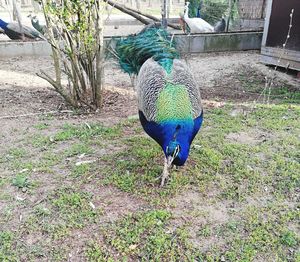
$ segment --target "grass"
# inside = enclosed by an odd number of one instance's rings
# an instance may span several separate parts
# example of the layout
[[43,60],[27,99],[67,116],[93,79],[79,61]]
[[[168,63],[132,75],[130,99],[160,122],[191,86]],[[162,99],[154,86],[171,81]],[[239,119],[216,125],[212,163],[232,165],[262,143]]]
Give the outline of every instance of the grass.
[[241,84],[241,88],[245,91],[249,93],[256,94],[262,94],[262,96],[269,96],[271,100],[274,100],[281,103],[292,103],[299,104],[300,100],[300,92],[299,88],[294,87],[282,81],[274,80],[274,85],[270,89],[266,90],[263,95],[262,91],[265,87],[265,75],[260,72],[247,67],[242,67],[242,69],[238,75],[238,79],[240,80]]
[[[143,133],[138,120],[132,119],[112,127],[106,127],[100,124],[64,125],[48,130],[48,125],[37,121],[33,132],[10,148],[3,150],[0,159],[4,172],[0,174],[0,207],[0,229],[0,261],[37,260],[65,261],[74,250],[80,250],[78,259],[92,261],[236,261],[296,261],[300,259],[299,248],[300,244],[298,222],[300,217],[297,199],[300,170],[299,156],[300,107],[296,105],[282,104],[245,106],[246,110],[233,114],[240,107],[232,105],[206,110],[203,128],[195,138],[187,165],[181,169],[173,170],[169,180],[164,188],[159,187],[159,177],[162,171],[163,159],[160,147]],[[93,159],[97,162],[76,164],[77,162]]]
[[88,138],[95,137],[104,139],[107,138],[113,138],[113,137],[118,135],[118,129],[116,128],[105,127],[101,125],[97,124],[87,124],[86,122],[86,124],[79,127],[74,125],[66,124],[63,127],[61,131],[57,133],[54,137],[54,141],[63,141],[68,140],[72,138],[78,138],[81,140],[90,139]]
[[77,192],[70,188],[65,188],[58,190],[50,197],[50,201],[55,212],[62,214],[61,218],[65,220],[67,225],[70,226],[82,227],[86,221],[92,221],[96,218],[98,213],[101,213],[101,210],[95,210],[91,205],[91,196],[89,193],[80,191],[81,192]]
[[34,128],[35,128],[39,130],[43,130],[48,128],[49,126],[49,124],[47,123],[39,123],[35,125],[34,124]]
[[88,145],[84,143],[77,143],[71,146],[71,147],[66,149],[65,152],[65,156],[67,157],[71,157],[73,156],[85,154],[86,155],[91,154],[93,153],[93,149]]
[[232,247],[224,255],[231,261],[252,261],[256,258],[258,254],[266,259],[285,261],[293,261],[294,258],[288,250],[290,248],[295,248],[299,242],[299,236],[296,236],[295,232],[289,230],[285,224],[287,222],[295,221],[299,215],[299,212],[295,211],[284,206],[276,206],[271,205],[261,208],[251,207],[242,214],[242,229],[247,233],[245,237],[237,236],[233,237]]
[[12,261],[17,260],[17,257],[14,248],[14,235],[12,232],[8,231],[0,231],[0,260],[3,261]]
[[[182,229],[173,230],[168,228],[169,222],[171,217],[170,213],[164,210],[152,210],[147,212],[137,213],[126,217],[109,228],[104,229],[105,240],[106,244],[110,246],[123,255],[123,259],[125,260],[129,258],[136,259],[141,258],[142,261],[174,261],[192,259],[191,254],[186,242],[186,232]],[[186,252],[182,252],[184,249]]]

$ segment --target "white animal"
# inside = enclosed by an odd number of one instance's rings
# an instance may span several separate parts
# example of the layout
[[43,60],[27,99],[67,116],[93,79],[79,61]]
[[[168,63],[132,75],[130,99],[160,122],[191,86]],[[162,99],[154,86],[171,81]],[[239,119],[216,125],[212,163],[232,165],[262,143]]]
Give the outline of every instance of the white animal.
[[189,10],[188,5],[189,7],[189,2],[186,2],[185,9],[184,17],[184,21],[186,22],[190,29],[190,33],[197,33],[210,32],[214,32],[214,27],[212,26],[207,22],[201,18],[196,17],[194,18],[189,18],[188,14]]

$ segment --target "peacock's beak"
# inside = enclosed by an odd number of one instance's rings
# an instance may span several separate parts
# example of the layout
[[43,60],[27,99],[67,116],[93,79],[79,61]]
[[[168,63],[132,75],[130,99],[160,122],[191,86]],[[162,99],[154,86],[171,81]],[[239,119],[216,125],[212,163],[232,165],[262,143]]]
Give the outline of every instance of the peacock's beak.
[[172,156],[168,156],[167,158],[167,162],[168,168],[171,166],[174,159],[174,157]]

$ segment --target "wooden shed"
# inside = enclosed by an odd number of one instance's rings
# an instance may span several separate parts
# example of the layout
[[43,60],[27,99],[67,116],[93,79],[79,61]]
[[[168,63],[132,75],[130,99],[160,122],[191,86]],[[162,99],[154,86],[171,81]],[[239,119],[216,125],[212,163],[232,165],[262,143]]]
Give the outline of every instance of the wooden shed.
[[266,1],[268,0],[237,0],[237,8],[240,21],[239,22],[239,26],[241,30],[244,29],[248,30],[251,29],[262,30],[264,26],[265,11],[266,7]]
[[[278,65],[287,68],[289,68],[300,71],[300,0],[268,0],[264,30],[262,42],[261,55],[262,53],[262,62],[266,64]],[[287,38],[291,18],[290,15],[293,8],[292,24],[290,36],[284,49],[283,46]]]

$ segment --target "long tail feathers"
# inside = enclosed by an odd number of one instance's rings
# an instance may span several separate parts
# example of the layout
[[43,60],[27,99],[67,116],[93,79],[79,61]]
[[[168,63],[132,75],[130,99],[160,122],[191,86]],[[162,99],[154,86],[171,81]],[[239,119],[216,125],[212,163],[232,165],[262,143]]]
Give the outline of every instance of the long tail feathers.
[[119,62],[122,69],[129,74],[138,74],[139,70],[144,62],[151,57],[156,61],[163,63],[164,60],[172,60],[179,57],[179,54],[175,47],[175,43],[173,42],[171,37],[167,31],[161,28],[149,28],[136,35],[132,35],[124,39],[119,40],[116,45],[116,53],[119,58]]

